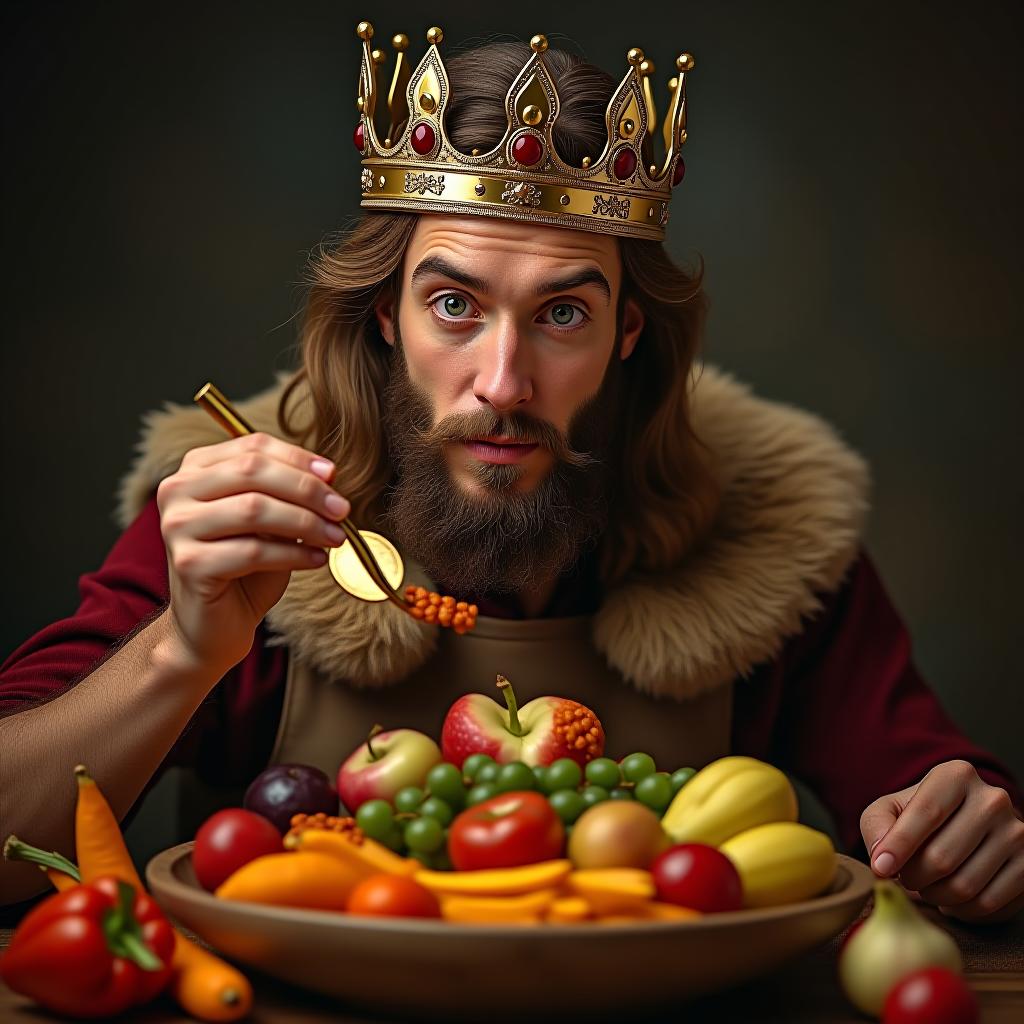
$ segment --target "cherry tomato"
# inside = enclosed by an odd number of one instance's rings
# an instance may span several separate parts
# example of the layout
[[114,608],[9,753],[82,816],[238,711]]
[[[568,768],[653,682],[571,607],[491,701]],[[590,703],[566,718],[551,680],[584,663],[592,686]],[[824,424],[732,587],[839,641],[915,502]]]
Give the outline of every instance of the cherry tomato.
[[348,912],[361,915],[436,918],[440,916],[440,907],[437,897],[428,889],[411,878],[381,873],[366,878],[355,887],[349,897],[347,908]]
[[742,882],[738,872],[728,857],[712,846],[693,843],[673,846],[661,853],[652,863],[650,868],[659,900],[687,907],[706,913],[740,910],[743,904]]
[[211,892],[244,864],[266,854],[283,852],[282,835],[269,820],[258,814],[241,808],[228,808],[215,813],[203,823],[197,831],[192,856],[193,866],[198,882]]
[[888,994],[883,1009],[882,1024],[975,1024],[979,1019],[979,1010],[974,994],[960,975],[946,968],[932,967],[910,973],[899,981]]
[[470,870],[518,866],[561,857],[565,843],[565,831],[561,820],[544,796],[535,792],[515,791],[490,798],[464,811],[455,818],[450,828],[448,853],[456,870]]

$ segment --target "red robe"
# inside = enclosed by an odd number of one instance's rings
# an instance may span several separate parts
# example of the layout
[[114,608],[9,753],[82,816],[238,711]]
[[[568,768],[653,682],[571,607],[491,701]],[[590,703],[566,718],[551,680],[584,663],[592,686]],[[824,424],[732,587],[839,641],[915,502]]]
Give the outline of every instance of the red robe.
[[[769,761],[807,783],[834,815],[842,842],[850,853],[867,860],[859,829],[860,814],[874,799],[916,783],[936,764],[960,758],[972,763],[986,782],[1007,789],[1019,810],[1023,805],[1020,788],[1002,763],[964,736],[944,711],[913,665],[909,636],[867,555],[861,552],[840,589],[824,598],[824,610],[806,622],[803,631],[787,641],[778,658],[757,666],[749,678],[737,680],[734,691],[732,751]],[[166,608],[169,593],[166,557],[155,499],[151,500],[119,539],[100,568],[80,578],[81,604],[74,615],[44,628],[14,651],[0,667],[0,715],[13,714],[56,697],[87,675],[122,642]],[[204,780],[217,785],[244,786],[267,765],[280,717],[288,657],[286,648],[266,646],[267,633],[261,625],[249,654],[210,692],[144,792],[173,764],[192,766]],[[561,589],[558,614],[571,614],[572,590]]]

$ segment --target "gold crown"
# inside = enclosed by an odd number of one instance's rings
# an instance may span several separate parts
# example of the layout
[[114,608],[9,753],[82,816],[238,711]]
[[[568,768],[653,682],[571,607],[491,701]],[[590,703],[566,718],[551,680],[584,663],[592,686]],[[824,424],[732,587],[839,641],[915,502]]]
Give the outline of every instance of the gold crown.
[[364,20],[356,27],[363,49],[357,107],[361,115],[353,139],[362,156],[361,205],[367,208],[482,215],[548,223],[570,228],[663,240],[672,188],[682,180],[685,168],[680,152],[686,138],[685,76],[695,65],[687,52],[676,58],[677,75],[669,81],[670,103],[663,125],[664,157],[655,161],[652,139],[658,125],[650,79],[655,67],[637,47],[627,51],[629,68],[606,108],[607,143],[598,159],[584,158],[579,168],[560,159],[551,132],[559,111],[559,96],[543,56],[549,45],[543,34],[530,39],[532,53],[506,95],[507,132],[489,152],[462,153],[453,146],[445,132],[445,115],[450,99],[449,82],[438,47],[444,34],[437,26],[427,30],[429,48],[413,73],[406,57],[409,41],[403,33],[391,38],[396,57],[387,99],[390,126],[386,138],[378,138],[373,116],[380,94],[376,73],[387,57],[372,45],[373,26]]

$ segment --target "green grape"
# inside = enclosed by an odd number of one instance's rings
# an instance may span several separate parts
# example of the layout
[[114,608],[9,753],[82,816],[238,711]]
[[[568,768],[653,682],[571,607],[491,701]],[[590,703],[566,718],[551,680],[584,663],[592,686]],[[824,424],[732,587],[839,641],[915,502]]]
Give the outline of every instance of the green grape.
[[401,854],[405,852],[406,848],[403,833],[395,824],[389,833],[380,840],[384,845],[394,852]]
[[489,799],[497,794],[497,789],[495,783],[479,783],[471,788],[468,792],[466,798],[466,806],[471,807],[484,801]]
[[586,808],[605,801],[609,799],[609,791],[603,787],[598,785],[591,784],[584,787],[580,795]]
[[437,797],[432,796],[427,798],[419,807],[419,815],[437,820],[443,826],[449,825],[453,819],[454,812],[451,806],[445,801]]
[[541,791],[546,793],[545,783],[547,772],[547,766],[543,765],[537,765],[532,767],[532,771],[535,779],[535,787]]
[[659,772],[649,775],[636,784],[634,794],[637,801],[647,806],[660,815],[666,810],[673,797],[672,785],[669,775],[664,772]]
[[404,840],[409,849],[425,853],[434,853],[444,845],[444,830],[441,824],[436,819],[429,817],[419,817],[406,824],[404,831]]
[[426,786],[431,796],[439,798],[452,807],[461,807],[465,799],[465,790],[462,774],[454,764],[443,762],[433,767],[426,776]]
[[531,768],[522,762],[513,762],[500,766],[495,782],[499,792],[508,792],[520,790],[533,790],[535,785],[535,777]]
[[486,754],[482,753],[475,753],[468,756],[465,760],[462,766],[462,774],[467,778],[474,780],[477,772],[482,765],[489,763],[493,763],[493,758]]
[[394,805],[396,810],[407,813],[416,811],[422,803],[425,797],[423,790],[415,786],[409,786],[402,789],[397,792],[394,798]]
[[496,782],[501,766],[491,759],[480,766],[473,777],[474,783],[492,783]]
[[610,758],[602,757],[588,762],[585,769],[585,776],[588,782],[604,789],[609,790],[619,785],[622,780],[621,770],[619,764]]
[[582,771],[578,763],[569,758],[562,758],[555,761],[548,766],[545,781],[545,791],[550,794],[562,789],[576,789],[582,781]]
[[562,789],[551,794],[548,799],[551,806],[564,824],[573,824],[586,807],[582,794],[575,789]]
[[386,839],[395,829],[393,809],[387,801],[380,799],[364,802],[358,809],[355,815],[357,826],[369,837],[383,843]]
[[432,869],[433,865],[434,854],[430,854],[419,851],[410,850],[408,854],[409,857],[416,860],[422,864],[425,868]]
[[671,776],[671,782],[673,793],[677,792],[696,774],[696,770],[691,767],[686,767],[676,770]]
[[633,800],[633,794],[632,790],[626,788],[618,787],[611,790],[609,794],[609,800]]
[[647,776],[655,773],[656,767],[654,759],[648,754],[639,752],[627,756],[621,763],[622,774],[626,781],[637,783]]

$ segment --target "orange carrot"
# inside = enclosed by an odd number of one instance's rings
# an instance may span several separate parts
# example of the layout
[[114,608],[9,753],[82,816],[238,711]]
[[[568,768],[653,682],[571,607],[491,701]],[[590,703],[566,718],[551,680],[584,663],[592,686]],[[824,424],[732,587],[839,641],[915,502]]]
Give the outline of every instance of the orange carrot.
[[[176,931],[170,990],[185,1012],[201,1020],[215,1022],[236,1020],[246,1015],[252,1007],[253,997],[251,985],[243,974]],[[112,874],[144,889],[126,846],[116,818],[98,786],[81,764],[74,769],[79,784],[75,821],[76,850],[83,882],[104,874]]]

